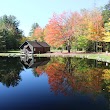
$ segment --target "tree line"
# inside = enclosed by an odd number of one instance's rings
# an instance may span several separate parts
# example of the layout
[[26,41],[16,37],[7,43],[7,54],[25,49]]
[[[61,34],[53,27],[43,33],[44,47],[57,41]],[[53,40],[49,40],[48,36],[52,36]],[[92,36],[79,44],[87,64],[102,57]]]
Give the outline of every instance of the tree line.
[[62,12],[61,14],[53,13],[53,15],[50,19],[49,21],[44,28],[41,28],[38,23],[34,23],[32,26],[32,28],[30,31],[30,37],[25,37],[23,36],[23,32],[20,28],[19,30],[19,22],[16,18],[15,16],[11,15],[8,16],[6,15],[0,17],[0,51],[17,50],[21,44],[27,40],[31,40],[44,41],[48,43],[53,49],[68,49],[68,52],[70,52],[70,49],[78,50],[82,50],[90,52],[96,51],[95,52],[99,51],[103,52],[105,51],[109,51],[110,53],[110,0],[103,8],[99,8],[95,7],[92,9],[91,10],[87,9],[81,9],[80,12]]
[[6,16],[8,15],[3,15],[5,16],[0,17],[0,51],[3,51],[14,50],[18,49],[20,45],[20,41],[23,35],[23,31],[18,28],[19,26],[19,22],[16,18],[16,17],[12,15]]
[[41,41],[45,41],[53,48],[57,48],[62,49],[62,48],[66,49],[69,47],[77,51],[78,50],[83,50],[91,52],[93,51],[97,52],[98,51],[104,52],[102,51],[110,51],[110,0],[103,8],[99,8],[95,7],[94,8],[90,10],[84,9],[80,10],[80,12],[64,12],[60,14],[58,14],[54,13],[45,27],[46,28],[42,28],[36,23],[33,24],[31,33],[29,39],[34,40]]

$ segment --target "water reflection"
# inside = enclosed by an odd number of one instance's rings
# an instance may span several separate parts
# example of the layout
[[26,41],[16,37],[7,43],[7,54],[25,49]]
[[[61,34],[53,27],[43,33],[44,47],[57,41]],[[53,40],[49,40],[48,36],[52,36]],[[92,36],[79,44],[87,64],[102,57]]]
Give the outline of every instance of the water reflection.
[[22,64],[21,66],[20,63],[19,58],[12,58],[2,57],[4,58],[0,57],[0,82],[4,85],[8,87],[13,86],[13,87],[18,85],[21,80],[20,73],[21,70],[23,70]]
[[84,94],[90,94],[94,97],[95,97],[101,94],[105,94],[106,97],[110,104],[110,69],[110,64],[107,65],[107,67],[105,62],[99,62],[95,60],[91,60],[75,58],[70,58],[70,57],[68,58],[51,58],[51,60],[48,64],[47,66],[41,66],[39,67],[40,73],[45,72],[48,76],[48,83],[49,81],[51,91],[52,91],[57,95],[61,93],[65,95],[71,95],[75,93],[76,92]]
[[29,55],[22,55],[24,56],[20,56],[21,62],[24,66],[26,68],[35,68],[36,67],[37,69],[38,66],[42,66],[47,64],[50,60],[50,58],[45,57],[39,58],[41,57],[34,57],[33,55],[27,56]]
[[[25,73],[24,77],[27,81],[23,83],[23,87],[27,89],[27,92],[22,95],[27,95],[24,97],[28,97],[32,99],[31,97],[37,97],[33,101],[33,103],[36,103],[36,99],[38,99],[37,95],[35,94],[42,93],[42,95],[41,96],[45,94],[43,91],[47,92],[47,98],[45,97],[46,100],[51,100],[48,96],[54,97],[55,96],[61,94],[64,96],[73,96],[75,97],[74,94],[78,94],[89,95],[96,101],[97,97],[101,99],[102,102],[102,96],[107,99],[105,100],[104,98],[105,103],[107,104],[106,106],[107,110],[108,110],[108,106],[110,102],[110,63],[106,64],[105,62],[101,62],[94,60],[83,59],[77,58],[70,58],[72,57],[64,58],[60,57],[54,58],[45,58],[47,57],[41,58],[30,56],[21,56],[19,60],[19,58],[0,58],[0,82],[4,85],[8,87],[13,86],[17,86],[20,82],[22,78],[20,74],[24,67],[26,68],[25,70],[26,72],[30,71],[30,74]],[[50,87],[48,91],[47,88],[48,90],[46,83],[42,82],[46,79],[37,80],[40,79],[44,74],[45,73],[48,78],[47,77],[49,87]],[[32,79],[34,74],[36,80]],[[22,88],[19,88],[21,92],[22,93],[23,93]],[[41,98],[42,102],[44,103],[42,96]],[[79,100],[83,99],[78,96]],[[43,85],[43,90],[40,86]],[[53,96],[51,92],[55,94]],[[36,83],[38,81],[41,83]],[[29,95],[28,94],[32,93],[33,94]],[[33,86],[29,86],[29,85],[29,84]],[[22,97],[21,100],[23,100]],[[97,101],[100,102],[100,100]],[[35,91],[37,92],[32,92]]]
[[[32,68],[33,70],[34,76],[38,76],[43,73],[45,72],[48,76],[48,81],[51,87],[51,90],[55,92],[55,94],[63,93],[65,95],[69,95],[73,93],[75,92],[73,91],[79,91],[83,93],[91,93],[93,94],[100,93],[103,91],[105,91],[110,92],[110,64],[105,65],[107,64],[104,62],[99,62],[95,60],[91,60],[75,58],[67,57],[69,58],[63,58],[59,57],[55,58],[50,58],[52,59],[45,57],[41,58],[30,56],[20,56],[20,61],[19,58],[1,58],[0,56],[0,82],[2,82],[2,84],[8,86],[6,87],[13,86],[17,86],[18,84],[21,80],[20,73],[23,69],[23,66],[26,68]],[[23,65],[22,67],[21,62]]]

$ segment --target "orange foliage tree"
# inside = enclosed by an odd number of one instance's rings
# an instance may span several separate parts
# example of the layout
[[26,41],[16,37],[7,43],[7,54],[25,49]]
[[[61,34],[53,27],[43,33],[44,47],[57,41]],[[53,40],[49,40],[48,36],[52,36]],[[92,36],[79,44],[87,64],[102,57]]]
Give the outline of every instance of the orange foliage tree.
[[71,29],[69,28],[71,28],[69,24],[69,13],[63,12],[63,13],[59,15],[54,13],[52,18],[50,20],[45,29],[45,41],[50,44],[50,45],[54,47],[58,47],[62,46],[65,42],[68,42],[68,40],[72,34]]
[[39,41],[44,41],[44,29],[40,28],[42,27],[37,27],[34,31],[32,35],[32,39]]

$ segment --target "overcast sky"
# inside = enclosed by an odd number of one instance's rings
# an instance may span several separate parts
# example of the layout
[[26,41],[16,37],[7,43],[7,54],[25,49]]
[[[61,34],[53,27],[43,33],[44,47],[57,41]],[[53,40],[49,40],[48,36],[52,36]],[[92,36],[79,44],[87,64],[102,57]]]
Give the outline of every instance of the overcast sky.
[[49,18],[51,18],[51,17],[54,12],[57,13],[62,13],[64,11],[79,11],[79,10],[84,8],[89,9],[93,8],[94,4],[94,1],[96,2],[96,6],[101,7],[99,6],[103,6],[108,3],[108,0],[4,0],[0,0],[0,16],[3,16],[4,14],[8,15],[12,15],[16,16],[17,20],[21,21],[20,22],[20,24],[19,28],[23,30],[25,35],[27,36],[28,35],[31,28],[32,24],[37,22],[41,27],[44,27],[48,22]]

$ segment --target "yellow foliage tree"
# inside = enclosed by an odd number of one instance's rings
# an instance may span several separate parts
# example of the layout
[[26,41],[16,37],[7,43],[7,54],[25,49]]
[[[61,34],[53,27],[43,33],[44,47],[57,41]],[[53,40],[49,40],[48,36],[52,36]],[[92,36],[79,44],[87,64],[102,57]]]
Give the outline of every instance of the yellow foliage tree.
[[94,9],[94,10],[90,12],[90,17],[89,15],[90,19],[89,17],[90,20],[88,24],[88,33],[89,31],[88,38],[90,40],[98,42],[96,41],[102,41],[104,36],[104,29],[103,24],[104,26],[103,22],[103,18],[100,11],[98,9]]

